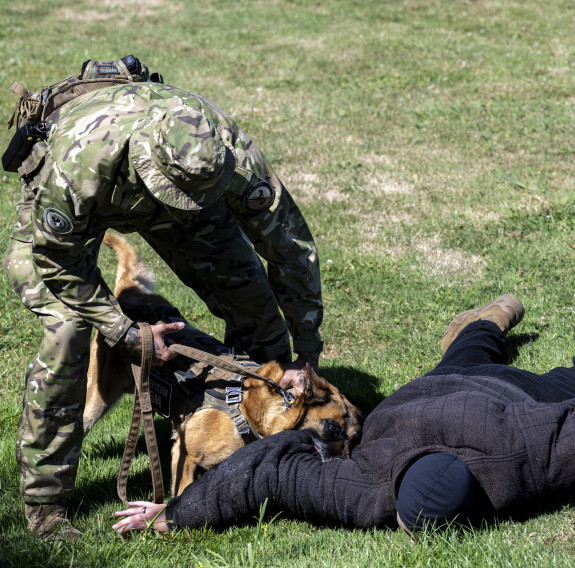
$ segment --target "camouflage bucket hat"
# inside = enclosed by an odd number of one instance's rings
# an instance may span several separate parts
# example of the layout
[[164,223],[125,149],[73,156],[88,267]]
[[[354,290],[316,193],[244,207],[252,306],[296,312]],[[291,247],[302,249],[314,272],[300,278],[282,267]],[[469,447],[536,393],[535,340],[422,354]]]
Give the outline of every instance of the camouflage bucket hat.
[[211,204],[223,195],[230,183],[234,172],[235,160],[233,153],[224,144],[222,139],[207,117],[195,109],[183,106],[161,109],[155,106],[150,109],[149,119],[132,134],[130,141],[130,151],[135,168],[151,195],[160,202],[177,209],[191,211],[201,209]]

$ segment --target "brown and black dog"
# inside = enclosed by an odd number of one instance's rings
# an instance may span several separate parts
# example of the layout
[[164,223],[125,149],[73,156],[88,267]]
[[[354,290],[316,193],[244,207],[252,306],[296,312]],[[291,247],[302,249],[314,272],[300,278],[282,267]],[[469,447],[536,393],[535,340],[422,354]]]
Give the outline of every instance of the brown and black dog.
[[[306,382],[304,392],[297,395],[293,404],[287,408],[282,394],[270,384],[254,378],[247,378],[242,381],[239,409],[257,439],[288,429],[299,429],[309,431],[323,460],[348,457],[352,445],[359,439],[361,414],[333,385],[321,378],[308,366],[304,371]],[[175,441],[172,451],[172,495],[179,495],[186,486],[193,481],[197,471],[214,468],[246,443],[229,415],[216,407],[202,407],[201,402],[193,412],[184,414],[173,409],[164,414],[172,423]],[[123,347],[110,348],[98,332],[92,342],[86,407],[84,413],[84,431],[88,431],[93,425],[124,393],[133,392],[132,358]],[[146,314],[150,305],[164,306],[168,309],[175,309],[164,297],[153,293],[154,280],[150,270],[141,262],[132,246],[120,236],[107,232],[103,242],[113,249],[118,259],[117,277],[114,292],[124,313],[135,321],[146,321]],[[270,362],[254,370],[278,383],[285,370],[276,362]],[[167,364],[178,361],[183,371],[190,363],[184,357],[178,357]],[[204,389],[219,382],[208,375],[204,379]],[[147,321],[153,325],[158,321]]]

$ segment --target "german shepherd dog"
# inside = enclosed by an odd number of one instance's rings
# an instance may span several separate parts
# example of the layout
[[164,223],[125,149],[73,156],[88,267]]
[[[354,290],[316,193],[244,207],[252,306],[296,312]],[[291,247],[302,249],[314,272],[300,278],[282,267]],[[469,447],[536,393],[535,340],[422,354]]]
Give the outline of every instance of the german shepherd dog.
[[[249,377],[242,381],[239,409],[257,439],[288,429],[298,429],[310,432],[317,450],[324,461],[348,457],[352,446],[359,439],[361,416],[359,409],[353,405],[331,384],[317,375],[309,365],[304,370],[305,379],[304,392],[296,395],[294,403],[287,408],[283,395],[267,382]],[[174,443],[172,450],[172,495],[179,495],[200,471],[213,468],[246,443],[230,416],[220,409],[212,407],[203,407],[201,403],[190,413],[187,407],[184,414],[171,410],[163,414],[172,422]],[[92,343],[88,375],[87,400],[84,415],[84,429],[87,433],[94,424],[124,393],[133,392],[134,382],[131,368],[132,358],[122,346],[109,347],[97,332]],[[150,305],[158,305],[176,311],[181,321],[186,321],[165,298],[153,293],[154,282],[152,273],[139,259],[133,247],[124,239],[116,234],[106,233],[103,242],[115,252],[118,260],[117,276],[114,293],[124,313],[135,321],[147,321]],[[256,373],[279,383],[284,371],[279,363],[273,361],[255,369]],[[182,371],[190,366],[184,357],[176,357],[158,369],[168,367],[178,361]],[[180,341],[178,332],[169,336],[179,343],[186,344],[186,336]],[[204,389],[210,386],[210,375],[206,375]],[[157,319],[148,323],[157,324]]]

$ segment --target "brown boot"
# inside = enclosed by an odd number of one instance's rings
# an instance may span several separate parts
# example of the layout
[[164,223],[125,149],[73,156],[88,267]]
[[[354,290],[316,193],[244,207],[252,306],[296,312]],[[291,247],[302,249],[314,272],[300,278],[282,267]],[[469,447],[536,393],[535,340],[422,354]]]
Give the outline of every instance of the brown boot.
[[497,298],[483,307],[478,309],[470,310],[464,312],[456,316],[449,325],[441,341],[441,349],[444,354],[448,348],[464,327],[473,322],[479,320],[487,320],[496,324],[503,333],[507,332],[522,320],[524,313],[524,308],[520,301],[511,294],[506,294]]
[[81,537],[81,533],[76,529],[72,525],[66,517],[66,511],[64,505],[57,503],[50,503],[48,504],[25,504],[25,513],[30,523],[30,530],[38,537],[46,541],[71,540],[77,540]]

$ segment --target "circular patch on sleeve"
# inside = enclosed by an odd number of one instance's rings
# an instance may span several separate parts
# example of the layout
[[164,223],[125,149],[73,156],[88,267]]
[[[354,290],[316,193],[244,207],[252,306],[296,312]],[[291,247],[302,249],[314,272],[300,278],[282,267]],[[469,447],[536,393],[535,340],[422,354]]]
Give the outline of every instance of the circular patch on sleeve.
[[61,234],[67,234],[71,232],[73,228],[73,224],[69,217],[60,211],[54,208],[47,208],[44,213],[43,218],[45,223],[54,233]]
[[257,214],[267,210],[271,207],[275,199],[275,191],[270,184],[264,181],[260,181],[249,188],[243,197],[243,204],[244,208],[248,213]]

